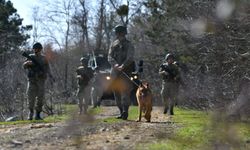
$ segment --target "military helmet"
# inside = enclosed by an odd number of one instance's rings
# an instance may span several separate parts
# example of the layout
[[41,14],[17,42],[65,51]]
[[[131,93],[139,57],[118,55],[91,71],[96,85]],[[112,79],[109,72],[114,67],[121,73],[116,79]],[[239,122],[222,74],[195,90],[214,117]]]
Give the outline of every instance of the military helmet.
[[166,53],[165,60],[168,60],[170,58],[174,59],[174,55],[170,53],[168,53],[167,55]]
[[88,59],[86,57],[82,57],[81,56],[80,61],[82,64],[87,64],[88,63]]
[[42,47],[41,43],[38,42],[33,45],[33,49],[40,49],[40,50],[44,48]]
[[127,34],[127,28],[125,26],[121,25],[117,25],[115,28],[115,33],[123,33]]

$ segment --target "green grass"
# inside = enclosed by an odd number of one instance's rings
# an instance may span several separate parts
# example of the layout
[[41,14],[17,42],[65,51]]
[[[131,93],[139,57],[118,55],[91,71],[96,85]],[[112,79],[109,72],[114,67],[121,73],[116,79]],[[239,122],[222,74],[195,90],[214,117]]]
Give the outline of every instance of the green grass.
[[[232,136],[235,136],[237,139],[235,145],[230,145],[234,148],[238,149],[240,144],[244,145],[244,141],[250,140],[250,128],[249,124],[241,123],[226,123],[222,120],[218,122],[212,119],[212,115],[204,112],[186,109],[176,108],[175,110],[175,114],[171,120],[179,126],[173,134],[169,139],[159,140],[153,143],[147,144],[139,144],[136,149],[145,149],[145,146],[147,149],[160,150],[166,150],[164,149],[173,150],[182,150],[205,149],[212,149],[209,146],[213,140],[219,141],[221,143],[228,143],[233,139]],[[232,133],[232,131],[236,131]],[[244,148],[245,147],[239,147]]]
[[132,106],[130,107],[129,108],[129,113],[128,120],[136,120],[138,117],[138,106]]
[[[230,143],[230,140],[237,138],[236,142],[236,148],[245,149],[247,148],[243,147],[239,147],[237,144],[244,145],[246,141],[250,141],[250,128],[249,123],[235,122],[227,122],[222,119],[215,121],[211,114],[206,112],[187,109],[175,108],[175,115],[171,118],[171,122],[174,122],[177,126],[173,132],[169,139],[157,139],[152,143],[143,144],[139,144],[136,149],[142,149],[165,150],[165,149],[172,150],[180,150],[207,149],[211,149],[210,145],[212,141],[216,140],[220,143]],[[63,115],[58,115],[50,116],[46,117],[43,121],[31,121],[23,120],[25,121],[5,122],[0,122],[0,125],[15,125],[20,124],[41,123],[39,122],[47,123],[58,122],[68,120],[72,114],[77,113],[78,109],[77,105],[63,105]],[[138,108],[135,106],[131,106],[129,109],[129,115],[128,120],[136,120],[138,116]],[[123,120],[110,117],[111,118],[99,119],[97,120],[98,122],[113,123],[123,122]],[[90,114],[95,115],[103,112],[102,111],[101,107],[93,109],[91,107],[88,111]]]
[[[53,115],[44,117],[44,120],[33,120],[31,121],[27,120],[23,120],[7,122],[0,122],[0,125],[19,125],[23,124],[38,123],[51,123],[65,121],[69,119],[70,119],[71,115],[77,112],[78,110],[78,106],[76,105],[62,105],[62,114],[60,115]],[[89,108],[88,113],[92,114],[90,115],[94,115],[98,114],[102,112],[102,110],[99,106],[99,108],[92,109],[94,108]]]

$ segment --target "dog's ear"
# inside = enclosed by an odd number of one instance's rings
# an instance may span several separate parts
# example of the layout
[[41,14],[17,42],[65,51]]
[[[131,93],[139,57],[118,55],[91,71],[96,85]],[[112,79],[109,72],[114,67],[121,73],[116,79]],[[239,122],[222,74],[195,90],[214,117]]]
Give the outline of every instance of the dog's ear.
[[145,83],[145,87],[148,88],[149,88],[149,84],[147,83]]

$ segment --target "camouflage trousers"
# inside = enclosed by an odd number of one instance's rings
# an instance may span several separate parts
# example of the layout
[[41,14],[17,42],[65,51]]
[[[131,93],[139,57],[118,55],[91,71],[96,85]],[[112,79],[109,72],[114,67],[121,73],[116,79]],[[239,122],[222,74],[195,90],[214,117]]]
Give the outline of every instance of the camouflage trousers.
[[124,112],[128,112],[129,106],[131,101],[130,99],[130,95],[133,88],[133,84],[130,79],[123,74],[121,73],[116,73],[112,74],[112,76],[113,80],[114,79],[112,83],[112,87],[114,94],[114,98],[115,96],[116,103],[121,113]]
[[101,98],[104,92],[105,91],[101,88],[103,87],[94,86],[93,88],[92,86],[91,93],[91,98],[92,104],[95,106],[93,107],[100,106],[101,102]]
[[35,106],[36,111],[38,112],[42,112],[42,108],[44,103],[45,87],[45,79],[29,79],[27,88],[28,104],[29,110],[33,111]]
[[77,93],[78,103],[78,104],[80,111],[81,114],[83,110],[85,114],[86,113],[91,100],[89,99],[91,99],[90,95],[91,91],[91,86],[87,85],[88,86],[82,85],[78,85]]
[[161,95],[162,101],[163,103],[165,108],[173,107],[175,104],[176,98],[177,100],[179,86],[178,83],[174,82],[164,82],[163,80],[162,85]]

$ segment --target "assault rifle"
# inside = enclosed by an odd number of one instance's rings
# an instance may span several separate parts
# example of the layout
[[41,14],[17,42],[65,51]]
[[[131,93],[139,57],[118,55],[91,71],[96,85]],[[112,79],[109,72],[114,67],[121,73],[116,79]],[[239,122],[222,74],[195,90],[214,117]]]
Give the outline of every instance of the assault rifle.
[[44,69],[42,65],[35,59],[30,56],[29,55],[27,52],[23,52],[22,55],[23,56],[29,60],[31,60],[34,65],[37,66],[40,71],[44,72]]
[[[22,55],[23,56],[29,60],[32,61],[33,64],[42,72],[44,72],[44,67],[35,59],[30,56],[29,55],[27,52],[23,52]],[[50,72],[49,70],[48,74],[52,81],[55,82],[55,80],[51,73]]]
[[164,65],[163,68],[164,71],[168,73],[168,75],[164,75],[164,78],[169,80],[170,79],[175,79],[173,78],[177,75],[173,73],[173,70],[172,70],[167,66]]

